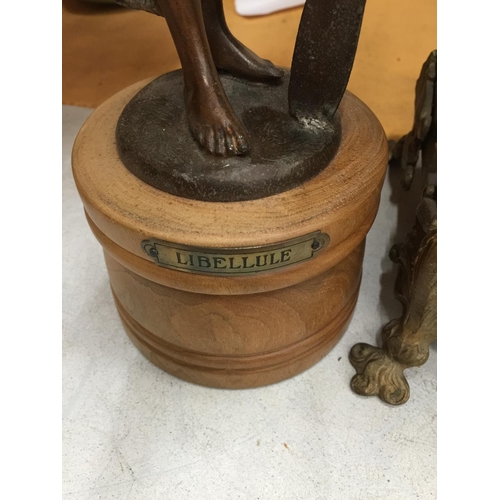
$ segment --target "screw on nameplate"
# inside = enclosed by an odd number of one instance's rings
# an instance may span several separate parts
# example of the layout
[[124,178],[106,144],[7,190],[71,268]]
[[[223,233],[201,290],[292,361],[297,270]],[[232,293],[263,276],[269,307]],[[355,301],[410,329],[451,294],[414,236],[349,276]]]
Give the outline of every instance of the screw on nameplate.
[[175,270],[194,273],[229,276],[244,275],[266,272],[296,264],[312,259],[324,248],[328,245],[330,239],[327,234],[318,231],[313,233],[287,241],[269,245],[235,248],[204,248],[188,246],[154,239],[144,240],[141,245],[146,254],[154,259],[157,265]]

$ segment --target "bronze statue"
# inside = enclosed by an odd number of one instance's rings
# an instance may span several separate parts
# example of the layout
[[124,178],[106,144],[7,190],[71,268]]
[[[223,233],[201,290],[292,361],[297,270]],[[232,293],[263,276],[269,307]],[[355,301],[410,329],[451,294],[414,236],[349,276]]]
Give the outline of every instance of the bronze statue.
[[116,3],[126,7],[144,10],[165,17],[172,35],[184,71],[184,96],[189,126],[194,136],[201,145],[213,154],[224,156],[231,154],[240,155],[249,152],[248,133],[230,105],[216,70],[224,71],[231,75],[253,81],[266,82],[280,79],[285,73],[268,61],[259,57],[235,38],[230,31],[225,20],[222,0],[115,0]]
[[166,371],[189,381],[216,387],[251,387],[279,381],[311,366],[334,346],[346,328],[358,296],[366,234],[376,214],[388,158],[387,142],[381,123],[362,101],[346,91],[360,32],[365,0],[306,0],[290,69],[280,70],[252,53],[233,38],[224,21],[221,0],[119,0],[124,4],[163,14],[169,23],[183,68],[131,85],[100,106],[84,125],[74,145],[73,170],[91,228],[104,247],[112,291],[123,323],[134,344],[154,363]]
[[267,197],[300,185],[321,172],[332,160],[339,146],[342,134],[338,108],[347,86],[357,46],[366,0],[307,0],[301,18],[291,69],[281,69],[254,54],[231,34],[225,20],[222,0],[112,0],[116,3],[164,16],[170,28],[183,69],[162,75],[141,89],[125,106],[116,127],[116,144],[123,164],[137,177],[156,188],[175,195],[198,200],[219,202],[242,201]]

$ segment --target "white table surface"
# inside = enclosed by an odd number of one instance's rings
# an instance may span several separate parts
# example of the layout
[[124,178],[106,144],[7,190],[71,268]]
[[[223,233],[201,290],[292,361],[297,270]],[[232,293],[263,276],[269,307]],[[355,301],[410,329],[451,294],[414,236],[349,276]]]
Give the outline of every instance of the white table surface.
[[396,500],[431,499],[436,497],[436,346],[431,346],[430,358],[424,366],[406,371],[412,394],[408,403],[400,407],[388,406],[375,397],[367,398],[353,394],[348,384],[355,371],[348,361],[348,351],[357,342],[377,343],[382,326],[401,310],[392,294],[396,266],[388,260],[388,249],[410,229],[414,215],[400,206],[406,196],[394,181],[384,186],[379,214],[367,238],[363,280],[356,310],[347,332],[333,351],[314,367],[292,379],[268,387],[246,390],[225,390],[205,388],[175,378],[149,363],[128,340],[114,306],[101,250],[87,225],[71,173],[70,156],[74,137],[91,110],[64,105],[63,109],[63,500],[153,500],[157,499],[202,500],[246,499],[327,500]]

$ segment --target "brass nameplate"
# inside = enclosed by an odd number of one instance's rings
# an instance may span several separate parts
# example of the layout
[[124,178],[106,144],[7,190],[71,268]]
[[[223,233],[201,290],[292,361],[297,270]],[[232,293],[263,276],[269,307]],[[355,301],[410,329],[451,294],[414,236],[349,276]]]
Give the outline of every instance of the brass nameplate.
[[292,265],[312,259],[329,243],[329,235],[318,231],[308,235],[276,244],[252,247],[232,248],[200,248],[171,243],[154,239],[144,240],[141,244],[144,251],[160,266],[180,271],[204,274],[229,276],[244,275],[266,272]]

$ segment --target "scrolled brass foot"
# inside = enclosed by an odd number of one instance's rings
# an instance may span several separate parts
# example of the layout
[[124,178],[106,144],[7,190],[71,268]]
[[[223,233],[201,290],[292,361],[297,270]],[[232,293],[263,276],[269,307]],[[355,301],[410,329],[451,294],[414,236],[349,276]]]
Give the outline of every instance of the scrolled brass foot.
[[350,384],[353,391],[357,394],[365,396],[369,396],[376,395],[385,402],[392,405],[398,405],[406,403],[410,395],[410,390],[409,385],[404,375],[404,368],[397,361],[393,359],[382,349],[363,343],[358,343],[352,347],[349,356],[349,360],[356,370],[357,374],[352,378]]

